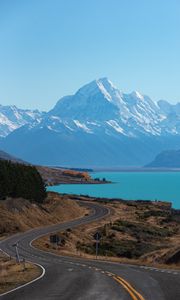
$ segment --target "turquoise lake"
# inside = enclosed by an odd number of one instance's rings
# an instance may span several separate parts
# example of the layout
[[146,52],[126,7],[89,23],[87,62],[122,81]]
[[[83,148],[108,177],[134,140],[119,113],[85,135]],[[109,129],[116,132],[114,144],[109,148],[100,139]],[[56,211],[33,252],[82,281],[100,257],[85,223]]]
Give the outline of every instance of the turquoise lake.
[[95,178],[98,177],[102,179],[103,177],[112,182],[113,183],[107,184],[67,184],[55,186],[48,187],[48,190],[57,192],[61,193],[76,194],[80,194],[98,197],[115,198],[119,198],[133,200],[158,200],[169,201],[173,203],[173,207],[180,209],[180,172],[98,172],[96,173],[91,173],[91,176]]

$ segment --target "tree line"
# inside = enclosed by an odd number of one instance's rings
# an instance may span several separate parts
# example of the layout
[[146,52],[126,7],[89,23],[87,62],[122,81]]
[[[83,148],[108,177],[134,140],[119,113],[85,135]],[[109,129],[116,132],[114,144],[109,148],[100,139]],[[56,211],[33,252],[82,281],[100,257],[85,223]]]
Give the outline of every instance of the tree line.
[[33,201],[41,203],[43,202],[46,196],[46,188],[41,176],[35,167],[33,166],[26,165],[4,160],[0,160],[0,199],[6,199],[6,197],[19,198],[19,197]]

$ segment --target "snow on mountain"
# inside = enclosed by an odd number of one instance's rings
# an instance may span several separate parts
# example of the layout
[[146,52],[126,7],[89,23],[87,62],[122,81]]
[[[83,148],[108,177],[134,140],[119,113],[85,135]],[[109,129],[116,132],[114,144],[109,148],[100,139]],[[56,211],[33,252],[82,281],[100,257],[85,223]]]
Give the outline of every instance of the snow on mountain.
[[180,103],[173,105],[166,101],[161,100],[157,103],[147,96],[135,91],[129,94],[126,94],[119,90],[108,78],[104,77],[89,83],[80,88],[74,95],[66,96],[60,99],[52,110],[50,110],[46,115],[36,110],[35,111],[18,109],[16,106],[0,106],[0,137],[6,136],[11,132],[25,124],[29,124],[37,129],[45,127],[52,131],[62,133],[63,131],[67,133],[78,132],[84,132],[88,134],[95,134],[122,135],[132,137],[137,137],[142,135],[155,136],[180,134]]
[[83,126],[78,126],[77,127],[90,133],[96,133],[96,130],[105,132],[108,134],[120,134],[128,136],[138,136],[139,134],[156,135],[162,134],[162,128],[165,134],[165,127],[161,127],[161,123],[164,118],[158,105],[147,96],[143,95],[136,91],[129,94],[125,94],[115,87],[112,82],[105,78],[95,80],[79,89],[74,95],[64,97],[58,101],[54,108],[48,114],[58,116],[65,125],[75,130],[72,120],[76,120],[76,125],[77,125],[77,120]]
[[20,109],[15,106],[6,106],[0,105],[0,137],[4,137],[16,129],[26,124],[28,124],[34,122],[40,122],[44,114],[45,113],[40,112],[37,110]]
[[153,159],[155,155],[159,152],[166,149],[176,149],[180,148],[180,104],[173,105],[167,102],[162,100],[157,103],[147,96],[135,91],[129,94],[121,92],[111,81],[106,78],[102,78],[93,81],[83,86],[73,95],[66,96],[60,99],[51,111],[47,113],[42,113],[38,111],[22,110],[15,107],[6,107],[0,106],[0,136],[6,136],[6,139],[0,139],[0,148],[33,163],[80,167],[95,166],[133,166],[144,165]]

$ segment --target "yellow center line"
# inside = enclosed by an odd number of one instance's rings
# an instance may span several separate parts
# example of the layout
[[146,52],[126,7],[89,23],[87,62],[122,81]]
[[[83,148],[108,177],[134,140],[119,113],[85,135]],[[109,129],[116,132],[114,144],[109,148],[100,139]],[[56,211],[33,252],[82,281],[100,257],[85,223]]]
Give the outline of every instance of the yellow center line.
[[118,278],[128,286],[139,298],[141,300],[145,300],[143,296],[136,290],[125,280],[122,278],[118,276]]
[[145,300],[143,296],[130,285],[127,281],[122,278],[118,276],[114,276],[113,278],[125,288],[131,296],[133,300]]
[[128,292],[133,300],[138,300],[138,299],[134,294],[123,282],[118,279],[119,278],[114,277],[114,279],[124,287]]

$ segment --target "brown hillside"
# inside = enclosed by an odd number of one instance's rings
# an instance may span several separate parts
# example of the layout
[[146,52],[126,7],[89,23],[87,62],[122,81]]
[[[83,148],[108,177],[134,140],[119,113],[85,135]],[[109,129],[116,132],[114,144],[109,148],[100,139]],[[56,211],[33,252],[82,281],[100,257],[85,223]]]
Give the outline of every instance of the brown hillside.
[[1,238],[9,234],[12,234],[20,231],[24,231],[34,227],[43,226],[77,218],[82,216],[86,213],[86,209],[79,206],[77,202],[69,200],[66,196],[61,196],[55,193],[49,192],[45,204],[42,205],[31,203],[27,200],[23,199],[12,199],[10,198],[0,202],[0,238]]

